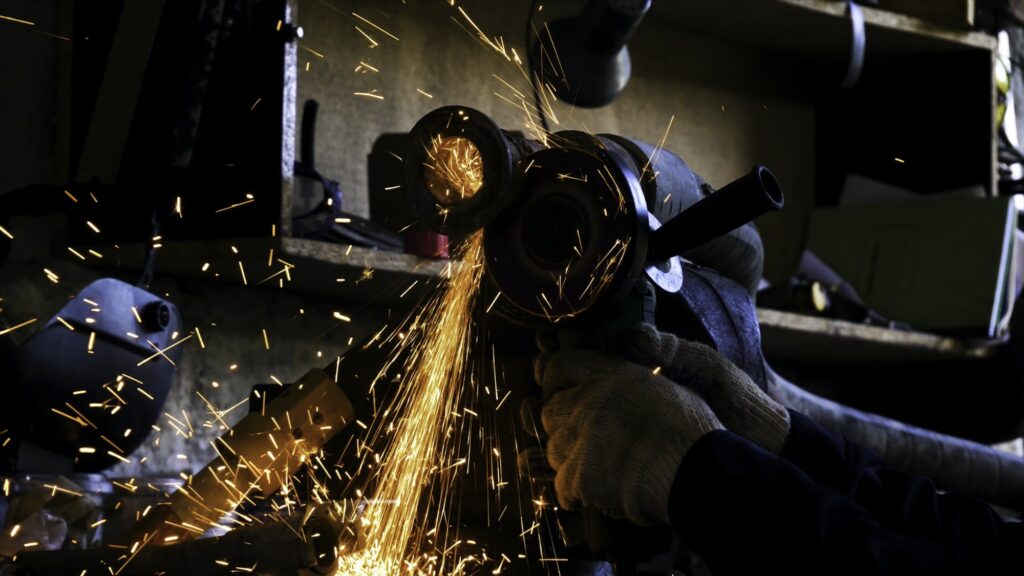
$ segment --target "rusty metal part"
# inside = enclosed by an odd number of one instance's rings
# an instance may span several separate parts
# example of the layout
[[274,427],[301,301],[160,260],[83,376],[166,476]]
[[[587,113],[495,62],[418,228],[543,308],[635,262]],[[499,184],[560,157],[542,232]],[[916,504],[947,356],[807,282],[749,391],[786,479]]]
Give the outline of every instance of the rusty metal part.
[[327,374],[314,368],[258,412],[250,413],[213,444],[220,455],[171,496],[164,505],[159,506],[120,538],[120,543],[127,546],[144,541],[162,542],[169,537],[176,537],[180,540],[195,538],[243,503],[253,493],[268,496],[281,488],[323,444],[355,418],[355,410],[347,395]]
[[157,546],[151,539],[149,544],[132,547],[108,547],[86,550],[69,550],[21,552],[5,571],[10,575],[44,576],[53,574],[114,573],[123,576],[158,574],[169,576],[206,576],[234,574],[251,571],[263,574],[291,575],[303,571],[314,574],[329,574],[334,571],[339,555],[357,550],[360,546],[356,509],[351,503],[325,505],[285,518],[238,528],[222,536]]

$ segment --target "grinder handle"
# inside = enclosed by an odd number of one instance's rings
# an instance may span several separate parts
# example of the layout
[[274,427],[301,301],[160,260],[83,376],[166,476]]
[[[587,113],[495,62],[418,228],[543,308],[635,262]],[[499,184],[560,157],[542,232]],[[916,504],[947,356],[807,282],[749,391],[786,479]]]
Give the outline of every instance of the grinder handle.
[[781,209],[784,202],[781,186],[770,171],[764,166],[756,165],[750,173],[716,191],[674,217],[651,234],[648,250],[648,262],[661,262],[730,232],[769,211]]

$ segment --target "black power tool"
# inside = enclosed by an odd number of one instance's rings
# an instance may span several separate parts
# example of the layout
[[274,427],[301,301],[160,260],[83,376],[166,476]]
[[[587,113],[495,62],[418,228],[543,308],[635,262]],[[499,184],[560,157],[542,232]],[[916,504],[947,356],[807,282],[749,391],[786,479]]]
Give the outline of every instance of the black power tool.
[[[763,165],[716,192],[678,156],[645,143],[614,135],[595,135],[572,131],[551,133],[546,144],[500,129],[487,115],[466,107],[448,106],[429,113],[410,131],[411,144],[404,161],[406,187],[421,218],[438,230],[457,237],[482,229],[487,273],[482,297],[509,319],[529,327],[557,329],[561,347],[587,347],[614,350],[623,330],[642,320],[689,339],[709,344],[731,359],[763,387],[767,386],[752,295],[760,278],[763,254],[760,237],[750,221],[768,211],[782,208],[783,197],[779,183]],[[584,514],[583,535],[590,554],[627,565],[642,561],[650,540],[594,514]]]

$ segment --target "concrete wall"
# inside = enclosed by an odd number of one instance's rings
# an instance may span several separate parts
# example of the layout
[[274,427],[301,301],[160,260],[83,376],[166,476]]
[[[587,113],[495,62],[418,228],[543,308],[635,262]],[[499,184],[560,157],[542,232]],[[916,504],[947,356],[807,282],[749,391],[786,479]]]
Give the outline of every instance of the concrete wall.
[[6,16],[32,22],[32,26],[0,19],[0,70],[3,80],[3,88],[0,92],[0,194],[33,183],[50,181],[53,176],[54,164],[53,148],[57,110],[56,83],[58,50],[70,55],[70,43],[53,37],[57,24],[57,0],[12,0],[3,3],[0,12]]
[[[495,75],[529,97],[529,84],[522,69],[480,43],[459,11],[444,0],[299,0],[298,20],[305,33],[299,52],[299,110],[307,97],[320,101],[317,159],[320,170],[340,181],[346,193],[346,209],[367,216],[369,212],[365,156],[380,133],[408,131],[423,114],[442,105],[463,104],[491,114],[502,127],[524,129],[524,112],[494,94],[516,97]],[[659,143],[672,116],[676,117],[664,146],[680,154],[713,185],[723,185],[760,163],[770,166],[783,183],[789,203],[786,214],[773,216],[760,223],[767,240],[769,273],[779,277],[796,256],[805,207],[813,196],[814,109],[788,96],[787,79],[764,54],[704,38],[679,33],[665,2],[657,2],[629,45],[633,58],[633,78],[620,98],[610,106],[593,111],[556,105],[557,128],[617,133]],[[525,61],[526,0],[468,0],[457,2],[489,38],[499,37]],[[577,12],[582,1],[545,2],[535,25],[560,14]],[[396,36],[396,41],[353,16],[353,11]],[[374,47],[355,27],[366,31],[378,44]],[[384,99],[354,95],[374,91]],[[368,63],[380,72],[360,67],[360,62]],[[372,192],[401,194],[402,190]]]

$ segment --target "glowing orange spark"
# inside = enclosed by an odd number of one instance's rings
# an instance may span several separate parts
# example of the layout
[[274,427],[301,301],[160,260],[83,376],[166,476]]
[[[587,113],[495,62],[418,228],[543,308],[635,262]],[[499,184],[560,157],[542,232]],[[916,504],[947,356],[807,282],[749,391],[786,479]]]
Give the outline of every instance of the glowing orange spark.
[[477,146],[467,138],[457,136],[439,137],[432,140],[428,154],[429,162],[425,165],[424,182],[431,193],[439,202],[446,205],[472,198],[480,190],[484,183],[483,158]]

